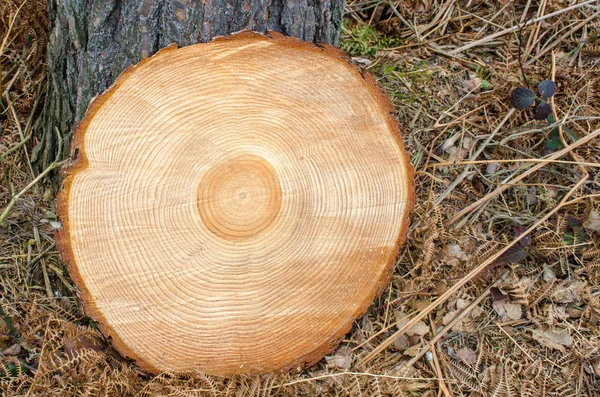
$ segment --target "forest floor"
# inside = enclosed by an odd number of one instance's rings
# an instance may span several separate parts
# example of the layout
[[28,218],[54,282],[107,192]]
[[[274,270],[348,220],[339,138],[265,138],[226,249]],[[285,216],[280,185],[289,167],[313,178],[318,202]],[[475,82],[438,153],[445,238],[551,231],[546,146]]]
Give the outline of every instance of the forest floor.
[[29,1],[16,13],[23,0],[0,2],[0,214],[0,393],[4,396],[130,396],[380,395],[397,396],[600,396],[600,1],[412,0],[404,1],[357,0],[348,2],[341,46],[356,62],[374,74],[393,102],[416,173],[417,198],[408,239],[399,256],[391,285],[354,327],[338,349],[315,366],[294,374],[224,379],[205,376],[148,375],[113,351],[82,312],[74,285],[54,245],[53,230],[60,227],[55,214],[56,184],[31,167],[36,155],[36,131],[40,129],[46,80],[44,63],[47,34],[44,2]]

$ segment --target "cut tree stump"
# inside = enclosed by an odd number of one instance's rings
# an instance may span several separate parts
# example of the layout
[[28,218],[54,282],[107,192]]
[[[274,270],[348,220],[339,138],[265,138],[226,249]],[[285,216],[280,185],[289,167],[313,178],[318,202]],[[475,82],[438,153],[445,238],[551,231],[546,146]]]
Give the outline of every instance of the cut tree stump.
[[183,48],[170,47],[126,70],[109,90],[93,102],[74,136],[71,159],[57,206],[63,226],[56,237],[59,249],[80,289],[86,312],[120,351],[150,372],[199,370],[214,375],[272,372],[313,364],[331,351],[389,282],[400,244],[405,240],[413,197],[413,175],[388,98],[378,89],[371,75],[360,73],[336,47],[306,43],[274,33],[267,35],[246,32]]

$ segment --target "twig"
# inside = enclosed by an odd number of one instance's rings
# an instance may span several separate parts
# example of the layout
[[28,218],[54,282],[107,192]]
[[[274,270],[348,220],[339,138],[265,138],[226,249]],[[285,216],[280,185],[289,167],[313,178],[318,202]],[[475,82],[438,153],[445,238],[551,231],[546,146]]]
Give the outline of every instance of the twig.
[[[16,112],[14,108],[14,106],[11,101],[9,105],[13,118],[14,118],[14,122],[20,137],[22,141],[26,139],[26,138],[21,127],[21,123]],[[27,162],[28,167],[32,177],[35,175],[32,167],[28,151],[24,149],[25,158]]]
[[7,157],[18,150],[28,142],[32,136],[32,134],[30,134],[20,141],[20,142],[13,146],[8,150],[0,155],[0,161],[2,161]]
[[[47,297],[52,299],[54,296],[50,282],[48,270],[45,262],[42,258],[41,263],[42,272],[45,286]],[[41,249],[41,242],[39,236],[39,232],[38,228],[34,225],[34,236],[38,251]]]
[[[533,158],[509,159],[488,160],[484,160],[452,162],[446,162],[429,164],[427,168],[443,167],[454,166],[461,166],[470,164],[473,165],[479,164],[502,163],[537,163],[541,162],[574,165],[581,165],[591,167],[600,167],[600,163],[581,162],[577,161],[560,160],[556,160]],[[428,175],[432,177],[429,173]],[[418,171],[421,172],[425,171]]]
[[382,374],[377,374],[358,372],[341,372],[339,373],[327,374],[310,378],[304,379],[300,379],[286,383],[281,385],[274,386],[271,388],[276,388],[285,387],[300,383],[309,382],[322,379],[333,378],[340,376],[350,375],[355,376],[363,376],[386,379],[399,380],[429,381],[434,381],[438,378],[422,378],[399,376],[390,375]]
[[402,327],[362,359],[359,365],[364,365],[373,360],[376,356],[387,348],[395,340],[440,305],[442,304],[457,292],[462,287],[499,258],[503,254],[520,241],[523,237],[528,235],[563,207],[568,200],[568,198],[586,182],[590,175],[586,174],[564,197],[557,206],[519,236],[512,241],[494,255],[483,262],[475,268],[466,276],[460,280],[443,294],[414,317]]
[[498,328],[518,347],[533,363],[534,360],[525,349],[520,346],[517,341],[515,341],[512,337],[501,325],[497,323]]
[[[60,167],[70,160],[68,159],[59,162],[56,160],[52,163],[43,171],[31,182],[24,188],[18,193],[14,195],[3,212],[0,215],[0,226],[3,226],[5,220],[9,214],[12,208],[20,197],[35,185],[49,173],[55,169]],[[57,159],[60,158],[62,145],[62,137],[57,128],[56,131],[58,138],[59,146]]]
[[524,52],[525,51],[523,47],[523,38],[522,34],[523,28],[526,25],[523,25],[519,28],[518,33],[518,47],[520,52],[518,57],[518,61],[521,73],[525,82],[527,87],[531,89],[531,86],[527,78],[526,74],[524,70],[522,61],[521,56],[523,51]]
[[504,35],[515,31],[523,26],[527,26],[552,17],[559,15],[564,13],[596,2],[598,0],[587,0],[587,1],[573,5],[557,11],[538,18],[532,20],[503,30],[485,37],[479,40],[475,41],[463,46],[453,50],[448,53],[454,55],[465,51],[471,48],[479,46],[495,39]]
[[430,350],[432,354],[432,360],[431,365],[438,378],[438,384],[440,389],[443,393],[445,397],[452,397],[452,395],[449,391],[444,381],[444,377],[438,360],[437,355],[432,343],[430,343]]
[[[526,51],[527,53],[531,53],[533,49],[534,44],[537,43],[538,38],[539,36],[539,32],[541,25],[542,24],[537,24],[534,28],[534,33],[530,35],[527,44]],[[541,1],[538,7],[538,17],[542,17],[544,15],[547,3],[546,0],[541,0]]]
[[55,243],[51,243],[51,245],[46,248],[33,258],[29,261],[28,266],[30,267],[32,266],[45,255],[49,252],[54,248],[55,248]]

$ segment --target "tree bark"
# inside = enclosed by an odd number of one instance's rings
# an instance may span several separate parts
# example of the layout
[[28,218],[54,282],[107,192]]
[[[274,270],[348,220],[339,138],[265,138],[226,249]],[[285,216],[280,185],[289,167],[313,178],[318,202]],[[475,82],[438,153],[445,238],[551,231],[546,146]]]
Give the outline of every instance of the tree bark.
[[48,49],[48,86],[45,107],[45,117],[39,144],[34,152],[33,159],[42,170],[54,161],[58,148],[57,131],[63,136],[63,152],[67,156],[73,127],[82,119],[91,99],[108,88],[123,70],[171,43],[176,43],[180,46],[209,41],[214,37],[247,29],[263,32],[272,30],[307,41],[338,45],[344,4],[342,0],[89,0],[47,0],[50,22],[50,39]]

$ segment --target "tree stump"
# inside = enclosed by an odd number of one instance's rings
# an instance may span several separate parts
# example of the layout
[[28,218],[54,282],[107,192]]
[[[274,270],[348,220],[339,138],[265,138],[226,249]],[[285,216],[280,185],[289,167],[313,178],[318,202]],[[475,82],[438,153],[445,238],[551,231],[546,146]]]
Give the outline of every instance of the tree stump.
[[407,233],[408,215],[413,203],[413,172],[402,144],[389,100],[377,87],[372,77],[357,70],[336,47],[316,45],[273,33],[268,36],[247,32],[179,49],[172,45],[125,71],[108,91],[94,101],[74,135],[72,156],[57,206],[63,226],[56,237],[59,249],[79,287],[87,314],[99,322],[101,329],[118,350],[149,371],[201,371],[215,375],[270,372],[310,365],[332,350],[388,284],[398,250]]

